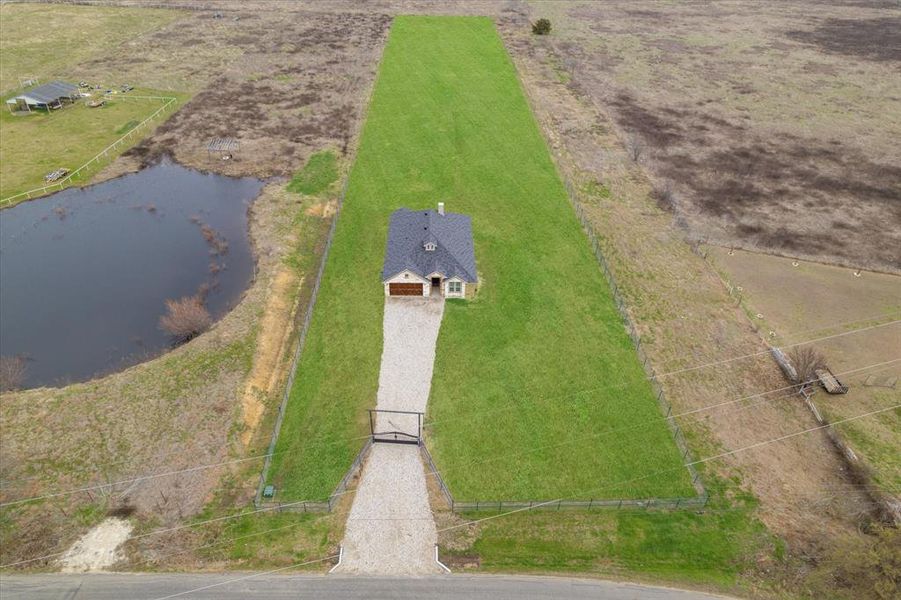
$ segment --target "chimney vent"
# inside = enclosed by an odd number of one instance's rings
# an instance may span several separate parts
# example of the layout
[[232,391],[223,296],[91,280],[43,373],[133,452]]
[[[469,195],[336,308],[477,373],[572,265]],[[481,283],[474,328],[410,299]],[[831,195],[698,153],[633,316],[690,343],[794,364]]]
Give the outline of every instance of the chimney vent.
[[438,213],[441,217],[445,215],[445,206],[444,202],[438,202]]

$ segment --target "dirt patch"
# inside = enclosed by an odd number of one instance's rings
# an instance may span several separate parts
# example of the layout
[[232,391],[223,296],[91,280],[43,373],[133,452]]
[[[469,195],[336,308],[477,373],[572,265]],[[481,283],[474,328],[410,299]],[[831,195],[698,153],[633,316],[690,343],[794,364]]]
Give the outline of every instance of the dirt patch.
[[306,209],[306,214],[312,216],[323,218],[328,218],[335,214],[337,207],[337,203],[334,201],[328,201],[326,202],[316,203]]
[[[813,399],[817,407],[834,421],[872,411],[876,411],[901,402],[901,387],[896,386],[901,374],[901,323],[891,323],[901,319],[901,277],[887,274],[854,271],[837,267],[739,251],[729,252],[724,249],[711,248],[711,256],[732,284],[741,286],[748,312],[760,316],[761,327],[778,346],[855,331],[859,332],[816,342],[813,346],[824,355],[830,369],[835,373],[854,372],[838,378],[851,389],[846,395],[835,396],[819,391]],[[839,426],[845,440],[873,471],[878,485],[897,497],[901,492],[901,441],[897,434],[901,424],[901,412],[890,413]],[[838,496],[842,489],[829,489],[823,492]]]
[[[371,82],[390,19],[387,15],[306,11],[294,13],[288,19],[283,11],[255,10],[239,2],[223,6],[239,9],[212,24],[207,13],[196,13],[144,37],[140,45],[124,44],[119,53],[93,61],[84,68],[90,72],[135,72],[147,77],[151,65],[159,65],[173,78],[182,79],[168,83],[198,90],[193,99],[126,156],[147,165],[167,153],[185,165],[226,174],[260,176],[289,175],[303,159],[317,149],[332,146],[346,155],[354,126],[364,106],[363,92]],[[230,138],[237,144],[229,152],[207,150],[212,138]],[[136,55],[148,58],[148,64],[135,65],[129,60]],[[187,65],[167,65],[183,55]],[[198,56],[186,57],[197,48],[204,49]]]
[[303,281],[296,272],[289,268],[283,266],[272,279],[268,300],[259,325],[260,330],[257,339],[257,345],[252,368],[247,380],[242,397],[243,420],[245,428],[241,435],[242,444],[249,445],[265,410],[278,390],[280,381],[286,374],[283,366],[291,331],[285,324],[293,323],[297,308],[297,292]]
[[103,570],[112,566],[124,558],[121,548],[130,535],[133,527],[129,522],[119,518],[108,518],[82,536],[66,553],[61,560],[63,572],[82,572]]
[[826,52],[863,58],[867,60],[901,62],[901,18],[884,17],[873,19],[852,19],[830,18],[825,19],[812,30],[798,30],[786,32],[789,38],[809,44],[814,44]]

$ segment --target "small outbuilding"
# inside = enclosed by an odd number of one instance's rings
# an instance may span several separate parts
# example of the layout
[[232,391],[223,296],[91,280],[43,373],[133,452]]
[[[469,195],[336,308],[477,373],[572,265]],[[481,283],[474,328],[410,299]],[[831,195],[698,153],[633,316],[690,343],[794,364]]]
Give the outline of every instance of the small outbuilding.
[[62,81],[54,81],[33,88],[19,95],[9,99],[6,102],[11,111],[30,111],[34,109],[51,110],[61,108],[64,103],[73,103],[79,98],[80,92],[78,86]]
[[440,295],[450,298],[471,298],[475,293],[478,283],[473,243],[471,219],[467,215],[444,212],[444,203],[438,203],[438,210],[413,210],[401,208],[393,212],[391,216],[382,279],[386,296],[423,296]]

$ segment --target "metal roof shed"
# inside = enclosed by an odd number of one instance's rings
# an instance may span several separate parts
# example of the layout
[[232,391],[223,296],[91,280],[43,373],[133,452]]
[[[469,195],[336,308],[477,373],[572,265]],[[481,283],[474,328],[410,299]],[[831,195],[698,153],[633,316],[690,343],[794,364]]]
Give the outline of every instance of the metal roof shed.
[[36,87],[6,101],[12,111],[13,105],[24,106],[28,111],[33,107],[48,110],[62,106],[63,101],[73,102],[78,98],[79,92],[78,86],[62,81],[54,81]]

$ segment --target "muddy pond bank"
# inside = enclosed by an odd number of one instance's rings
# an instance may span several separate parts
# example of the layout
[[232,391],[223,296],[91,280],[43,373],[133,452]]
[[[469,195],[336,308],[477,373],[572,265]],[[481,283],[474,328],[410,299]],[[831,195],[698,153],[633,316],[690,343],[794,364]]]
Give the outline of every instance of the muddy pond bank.
[[254,261],[248,233],[248,207],[263,187],[261,180],[200,173],[166,161],[140,171],[83,189],[71,189],[0,212],[0,353],[7,362],[13,357],[25,368],[20,387],[63,385],[119,370],[157,355],[171,347],[174,339],[160,327],[160,319],[166,312],[166,301],[201,293],[212,319],[218,319],[235,305],[253,278]]

